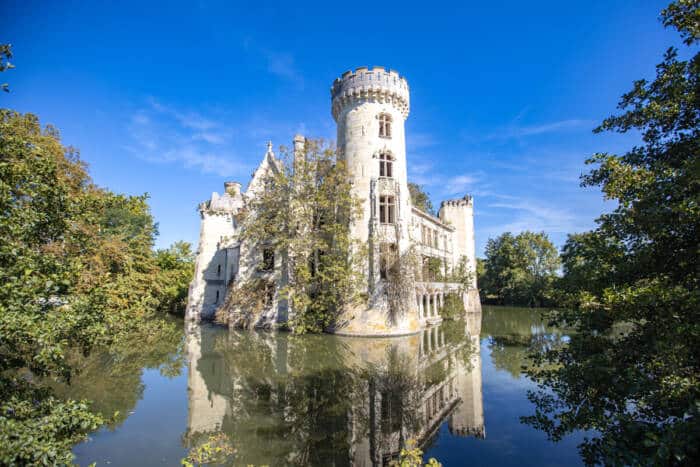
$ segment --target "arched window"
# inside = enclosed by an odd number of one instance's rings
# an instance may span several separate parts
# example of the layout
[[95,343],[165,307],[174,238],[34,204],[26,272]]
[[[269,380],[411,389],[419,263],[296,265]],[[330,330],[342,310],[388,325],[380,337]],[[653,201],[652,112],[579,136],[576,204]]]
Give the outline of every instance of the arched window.
[[391,224],[395,223],[395,215],[396,207],[395,198],[392,196],[385,196],[383,195],[379,197],[379,211],[380,223],[385,224]]
[[379,136],[385,138],[391,138],[392,134],[392,129],[391,127],[392,123],[392,119],[390,115],[385,113],[379,114]]
[[393,178],[393,158],[390,154],[383,153],[379,155],[380,165],[380,177]]

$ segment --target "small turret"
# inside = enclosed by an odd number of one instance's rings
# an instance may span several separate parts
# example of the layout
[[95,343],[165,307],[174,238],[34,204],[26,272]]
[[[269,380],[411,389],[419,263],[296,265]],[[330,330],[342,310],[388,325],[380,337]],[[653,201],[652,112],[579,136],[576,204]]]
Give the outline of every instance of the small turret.
[[293,139],[293,143],[295,155],[296,154],[304,151],[304,147],[305,145],[306,139],[303,135],[299,134],[296,134]]
[[333,118],[337,121],[344,106],[359,101],[384,103],[389,102],[399,109],[404,119],[408,117],[410,106],[408,81],[393,70],[388,71],[383,67],[374,66],[371,70],[366,67],[358,67],[354,72],[348,71],[334,81],[331,89],[332,111]]
[[475,242],[473,214],[473,197],[466,195],[462,198],[443,201],[440,206],[439,217],[442,221],[451,225],[455,228],[453,264],[457,265],[462,259],[462,257],[466,257],[469,268],[474,274],[471,287],[476,288],[476,279],[475,275],[476,269]]
[[224,192],[232,196],[238,196],[241,192],[241,187],[242,187],[241,183],[234,181],[228,181],[224,183]]

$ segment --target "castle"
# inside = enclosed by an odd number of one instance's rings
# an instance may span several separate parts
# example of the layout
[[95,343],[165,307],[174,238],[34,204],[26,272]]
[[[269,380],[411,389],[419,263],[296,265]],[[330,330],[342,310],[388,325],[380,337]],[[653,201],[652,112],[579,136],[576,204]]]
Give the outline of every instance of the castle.
[[[472,197],[442,201],[437,217],[412,205],[408,184],[404,121],[408,118],[410,106],[408,82],[396,72],[379,67],[360,67],[337,78],[331,87],[331,113],[337,124],[337,152],[346,162],[355,196],[362,202],[361,216],[350,225],[352,237],[371,248],[365,269],[368,303],[348,311],[333,332],[348,335],[402,335],[416,333],[428,326],[442,321],[439,312],[450,294],[459,296],[467,312],[481,311],[475,274],[476,266]],[[210,200],[200,205],[201,227],[194,277],[189,290],[187,317],[192,319],[210,318],[223,303],[229,286],[264,272],[279,286],[283,285],[286,275],[280,252],[255,249],[238,240],[241,229],[237,215],[264,188],[264,179],[269,172],[278,169],[280,165],[269,142],[267,151],[244,193],[239,182],[225,182],[223,195],[213,193]],[[408,312],[397,318],[388,319],[387,303],[381,294],[386,278],[386,265],[382,263],[380,249],[387,249],[402,256],[410,249],[418,254],[424,265],[415,277],[415,297],[409,297]],[[261,327],[273,327],[287,322],[292,316],[285,300],[274,293],[269,302],[269,308],[254,325]],[[467,284],[445,281],[460,267],[472,272]],[[305,139],[297,134],[293,143],[295,151],[302,151]]]

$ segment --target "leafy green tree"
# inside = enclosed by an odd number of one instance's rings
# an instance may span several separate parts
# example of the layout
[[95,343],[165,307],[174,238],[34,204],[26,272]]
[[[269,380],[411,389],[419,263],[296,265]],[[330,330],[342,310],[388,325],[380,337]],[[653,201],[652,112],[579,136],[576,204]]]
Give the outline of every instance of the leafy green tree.
[[435,210],[430,199],[429,194],[425,191],[423,186],[417,184],[412,182],[408,182],[408,187],[411,200],[413,206],[425,212],[430,214],[435,215]]
[[479,285],[485,293],[485,298],[500,304],[534,306],[542,306],[550,301],[557,272],[560,262],[556,248],[549,240],[545,233],[535,233],[526,231],[514,236],[509,231],[494,239],[489,239],[485,250],[486,258],[483,263],[483,277]]
[[[287,282],[280,292],[288,301],[291,312],[291,326],[296,333],[319,332],[330,326],[347,305],[358,301],[363,278],[360,263],[365,248],[350,236],[350,225],[357,217],[360,205],[354,196],[344,160],[337,157],[336,151],[319,140],[306,140],[303,150],[295,155],[283,148],[280,164],[264,179],[265,186],[250,203],[241,238],[249,245],[260,248],[271,248],[280,253]],[[267,288],[259,278],[253,278],[232,288],[229,303],[238,311],[243,303],[263,304]]]
[[42,131],[35,117],[0,109],[0,285],[0,421],[0,463],[11,464],[67,462],[71,459],[70,446],[87,432],[102,423],[101,417],[93,415],[85,402],[77,401],[64,402],[51,396],[50,392],[23,377],[23,372],[42,377],[71,378],[71,369],[66,360],[67,342],[86,353],[104,334],[101,302],[105,294],[69,296],[69,291],[80,275],[80,262],[73,260],[67,252],[74,247],[65,238],[80,236],[81,219],[80,204],[75,197],[87,181],[87,174],[74,153],[65,151],[58,141],[55,129],[48,127]]
[[477,284],[481,284],[484,279],[486,271],[485,260],[486,259],[480,258],[476,258],[476,266]]
[[[535,414],[524,419],[556,440],[575,430],[588,430],[593,434],[579,446],[585,463],[617,465],[692,465],[700,463],[698,443],[700,436],[700,249],[700,77],[700,55],[694,47],[688,60],[681,60],[676,48],[669,48],[657,69],[654,81],[637,80],[631,91],[622,96],[619,106],[621,113],[605,119],[595,131],[639,132],[642,142],[622,155],[598,153],[586,162],[597,166],[582,179],[585,186],[600,186],[606,198],[617,201],[616,209],[599,217],[596,230],[569,238],[563,254],[570,309],[551,314],[553,323],[566,323],[574,327],[569,344],[540,352],[537,359],[544,369],[530,371],[543,389],[530,395],[536,406]],[[679,0],[662,12],[663,23],[677,28],[688,46],[697,46],[700,5],[697,1]]]
[[155,337],[163,330],[164,321],[149,319],[157,316],[161,295],[156,286],[160,272],[152,248],[157,230],[147,204],[147,196],[125,196],[94,186],[76,150],[62,145],[57,130],[50,126],[42,128],[36,116],[0,108],[0,465],[67,464],[72,458],[70,447],[106,420],[92,412],[88,402],[56,398],[48,382],[70,383],[78,371],[70,355],[87,354],[94,349],[115,345],[138,331]]
[[[13,57],[12,52],[10,44],[0,44],[0,72],[6,71],[6,70],[14,68],[13,64],[8,61]],[[6,83],[0,83],[0,89],[6,92],[9,92],[9,85]]]
[[587,290],[600,297],[606,288],[621,285],[625,282],[621,279],[631,273],[631,264],[627,264],[624,260],[624,246],[621,241],[613,238],[596,235],[593,231],[579,234],[570,234],[562,249],[561,255],[563,275],[557,283],[558,300],[563,303],[569,303],[576,295],[578,290]]
[[158,281],[159,301],[159,308],[163,311],[174,314],[183,315],[186,307],[189,284],[194,273],[194,255],[190,243],[180,241],[175,243],[167,249],[156,250],[155,261],[159,269]]

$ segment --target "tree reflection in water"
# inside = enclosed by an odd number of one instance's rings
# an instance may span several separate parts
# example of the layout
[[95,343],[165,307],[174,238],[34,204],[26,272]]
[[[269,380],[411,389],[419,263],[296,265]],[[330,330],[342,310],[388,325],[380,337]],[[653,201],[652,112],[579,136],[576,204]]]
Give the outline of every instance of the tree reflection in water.
[[546,325],[541,316],[542,309],[532,309],[516,307],[503,307],[483,306],[483,324],[482,333],[488,337],[488,344],[492,361],[495,367],[509,372],[514,379],[519,379],[524,368],[532,364],[529,355],[536,350],[540,351],[548,347],[561,345],[564,334],[562,330]]
[[484,436],[479,337],[481,318],[479,314],[467,316],[465,320],[432,327],[417,335],[398,338],[354,338],[326,335],[296,336],[283,333],[236,332],[209,326],[193,326],[187,329],[187,351],[190,364],[188,384],[189,409],[188,428],[183,438],[188,447],[197,447],[213,433],[223,431],[236,445],[236,465],[382,465],[397,454],[409,439],[415,439],[422,448],[429,445],[441,423],[447,420],[452,433],[463,436]]
[[107,424],[112,430],[123,423],[143,397],[144,387],[142,377],[144,370],[157,368],[162,376],[169,377],[177,376],[181,371],[184,364],[183,343],[180,320],[173,319],[150,333],[136,333],[99,352],[95,352],[86,357],[77,352],[70,356],[70,361],[78,371],[69,384],[47,381],[58,396],[66,398],[89,400],[92,408],[108,419],[116,412],[120,413]]

